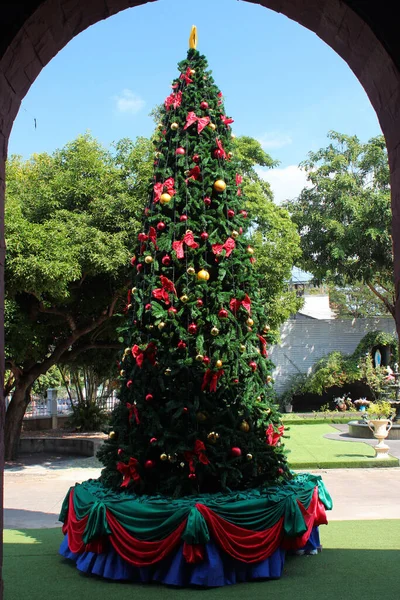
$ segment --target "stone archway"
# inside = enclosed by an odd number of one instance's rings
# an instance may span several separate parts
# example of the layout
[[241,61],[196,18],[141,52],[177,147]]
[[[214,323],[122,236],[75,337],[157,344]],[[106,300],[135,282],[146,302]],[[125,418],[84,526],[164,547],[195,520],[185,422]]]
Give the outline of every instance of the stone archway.
[[[376,112],[387,143],[391,174],[393,224],[394,266],[397,296],[400,284],[400,72],[389,52],[390,43],[383,44],[380,40],[385,38],[385,26],[389,32],[391,26],[390,17],[387,12],[380,25],[381,35],[374,34],[367,21],[375,24],[374,15],[377,3],[373,0],[363,3],[363,17],[359,16],[350,6],[358,7],[360,3],[352,0],[247,0],[281,13],[314,32],[345,60],[364,88]],[[33,0],[29,2],[17,2],[0,7],[0,16],[11,10],[0,27],[5,28],[7,35],[0,40],[0,270],[4,264],[3,209],[5,185],[5,163],[9,135],[21,102],[41,70],[72,38],[91,25],[129,7],[145,4],[147,0]],[[0,401],[0,439],[2,435],[4,420],[4,403]],[[0,303],[3,298],[3,279],[0,271]],[[400,303],[398,303],[396,320],[400,329]],[[0,348],[4,347],[3,333],[0,326]],[[0,356],[0,382],[2,378],[3,361]],[[0,317],[2,322],[2,308],[0,304]],[[0,453],[0,470],[3,465]]]

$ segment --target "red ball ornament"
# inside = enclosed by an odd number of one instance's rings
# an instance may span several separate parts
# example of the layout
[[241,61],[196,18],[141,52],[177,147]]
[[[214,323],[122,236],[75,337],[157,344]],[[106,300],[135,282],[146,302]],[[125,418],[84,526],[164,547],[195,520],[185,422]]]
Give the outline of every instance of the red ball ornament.
[[142,271],[143,267],[143,264],[139,263],[140,264],[137,264],[136,268],[138,273]]
[[176,155],[185,155],[185,153],[186,153],[184,148],[182,147],[178,147],[175,152]]
[[130,260],[131,265],[134,266],[135,264],[137,259],[136,256],[133,256]]
[[215,158],[219,159],[223,158],[224,154],[224,152],[220,149],[219,148],[215,150],[213,154]]
[[210,361],[210,358],[206,356],[204,356],[203,361],[203,362],[205,365],[209,365]]
[[200,108],[204,110],[208,108],[209,107],[208,102],[204,101],[203,100],[200,104]]
[[155,461],[151,460],[147,460],[144,465],[146,469],[153,469],[156,465]]
[[188,477],[193,480],[194,479],[196,479],[196,474],[194,473],[190,473]]
[[220,318],[224,318],[224,319],[228,317],[228,311],[225,309],[220,309],[220,311],[218,313],[218,317]]
[[188,408],[186,407],[183,408],[183,413],[186,414],[188,413]]
[[166,226],[164,222],[159,222],[156,227],[157,227],[158,232],[159,231],[163,231],[164,230]]
[[149,394],[146,395],[145,399],[147,402],[151,402],[153,399],[153,395],[149,393]]
[[144,211],[145,216],[147,216],[149,214],[150,210],[149,208],[145,208]]
[[235,216],[235,212],[231,209],[230,208],[227,212],[228,219],[229,218],[233,218]]
[[157,442],[157,438],[155,437],[153,437],[150,439],[150,443],[153,443]]
[[207,240],[209,236],[207,232],[202,232],[200,237],[201,237],[202,240]]
[[175,314],[177,313],[177,309],[175,307],[171,306],[168,310],[168,313],[171,314]]
[[200,160],[200,156],[198,154],[194,154],[192,158],[192,161],[196,163],[198,163]]
[[118,456],[121,456],[123,453],[123,451],[120,447],[117,452]]
[[185,349],[186,347],[186,343],[182,340],[180,340],[177,345],[178,349]]
[[171,257],[169,255],[165,255],[162,259],[162,261],[161,261],[164,266],[169,266],[171,262]]
[[233,384],[237,385],[239,383],[239,379],[236,378],[232,380]]
[[145,305],[145,310],[151,310],[152,307],[150,303],[149,303]]
[[243,232],[243,227],[240,227],[239,229],[239,233],[242,234]]
[[243,217],[243,218],[247,218],[248,214],[246,210],[241,210],[239,211],[240,213]]
[[240,457],[242,454],[242,452],[240,448],[238,447],[232,447],[231,450],[231,455],[234,457]]
[[210,206],[211,204],[211,198],[207,197],[204,198],[204,203],[206,206]]
[[249,365],[250,367],[253,371],[253,372],[257,370],[257,363],[255,361],[251,361],[250,363],[249,361]]
[[126,384],[126,385],[129,389],[133,384],[133,381],[132,380],[128,380]]
[[197,325],[194,323],[190,323],[188,327],[188,333],[193,335],[197,333]]
[[197,307],[203,307],[203,303],[202,299],[198,298],[200,299],[197,299],[196,303]]
[[180,221],[183,222],[187,221],[188,218],[187,215],[184,214],[180,216]]

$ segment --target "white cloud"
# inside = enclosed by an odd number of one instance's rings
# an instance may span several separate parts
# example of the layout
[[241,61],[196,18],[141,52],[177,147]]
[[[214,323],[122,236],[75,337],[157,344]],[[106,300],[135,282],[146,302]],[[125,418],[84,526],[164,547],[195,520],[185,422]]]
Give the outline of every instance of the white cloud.
[[263,148],[266,149],[280,148],[284,146],[290,145],[292,142],[292,138],[287,134],[276,132],[267,132],[262,135],[258,140]]
[[124,89],[120,95],[115,97],[116,104],[116,108],[118,112],[123,113],[136,114],[145,106],[145,102],[139,95],[128,89]]
[[286,167],[269,170],[260,168],[256,169],[260,177],[270,183],[274,196],[275,202],[279,204],[288,199],[296,198],[304,187],[311,187],[311,184],[307,180],[306,172],[298,167],[297,165],[291,165]]

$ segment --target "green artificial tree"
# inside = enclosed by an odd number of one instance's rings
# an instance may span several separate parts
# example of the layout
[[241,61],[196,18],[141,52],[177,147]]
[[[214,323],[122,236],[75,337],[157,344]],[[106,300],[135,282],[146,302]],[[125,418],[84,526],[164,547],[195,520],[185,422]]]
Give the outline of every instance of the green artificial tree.
[[205,58],[192,45],[185,60],[179,64],[179,76],[173,81],[171,94],[166,98],[154,139],[155,150],[154,171],[135,255],[131,259],[133,279],[127,302],[127,323],[122,333],[126,347],[120,362],[120,402],[113,414],[111,431],[99,454],[104,466],[101,480],[106,486],[131,490],[137,494],[161,494],[179,496],[196,493],[240,490],[279,482],[291,478],[281,438],[283,431],[279,415],[273,403],[271,368],[267,347],[272,338],[259,289],[259,279],[254,270],[255,255],[247,237],[252,222],[245,210],[241,176],[238,172],[232,148],[231,118],[226,116],[221,92],[215,84]]

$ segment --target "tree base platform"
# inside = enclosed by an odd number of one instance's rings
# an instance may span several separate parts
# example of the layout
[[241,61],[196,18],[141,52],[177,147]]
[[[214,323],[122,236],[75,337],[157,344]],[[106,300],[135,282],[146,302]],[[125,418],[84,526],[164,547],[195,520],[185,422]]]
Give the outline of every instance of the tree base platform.
[[327,524],[326,511],[332,507],[332,501],[320,477],[309,474],[299,474],[291,481],[280,485],[224,494],[206,494],[175,499],[162,496],[139,496],[125,491],[117,492],[107,489],[97,480],[89,480],[70,489],[63,505],[60,518],[65,536],[60,549],[61,556],[74,561],[79,571],[116,581],[130,581],[138,583],[156,582],[179,587],[216,587],[260,579],[276,579],[281,576],[287,552],[315,554],[320,549],[318,525]]

